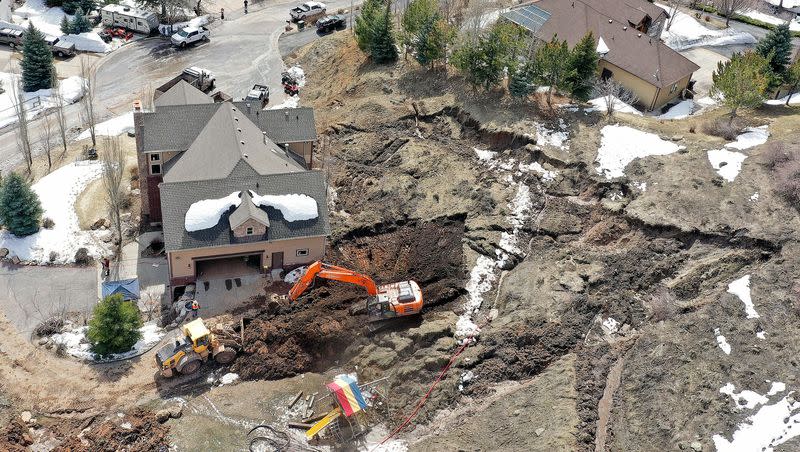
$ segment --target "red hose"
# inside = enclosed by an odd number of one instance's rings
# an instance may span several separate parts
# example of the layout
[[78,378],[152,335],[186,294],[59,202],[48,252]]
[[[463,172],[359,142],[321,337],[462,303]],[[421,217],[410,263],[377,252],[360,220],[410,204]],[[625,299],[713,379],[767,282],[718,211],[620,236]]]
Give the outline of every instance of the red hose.
[[465,338],[464,342],[456,351],[452,356],[447,364],[443,368],[426,393],[420,400],[411,414],[395,429],[380,441],[380,446],[399,433],[404,428],[410,424],[413,419],[424,405],[434,389],[443,378],[446,373],[453,364],[459,355],[472,343],[472,339],[476,332],[480,331],[486,323],[486,321]]

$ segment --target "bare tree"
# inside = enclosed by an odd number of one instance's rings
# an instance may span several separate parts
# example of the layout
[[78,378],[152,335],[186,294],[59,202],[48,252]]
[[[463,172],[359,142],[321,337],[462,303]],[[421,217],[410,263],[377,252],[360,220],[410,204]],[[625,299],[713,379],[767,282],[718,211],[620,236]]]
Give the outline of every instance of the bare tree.
[[48,173],[52,168],[52,160],[51,156],[52,144],[52,115],[53,115],[49,109],[44,111],[43,119],[41,121],[41,125],[40,129],[41,139],[47,157],[48,165]]
[[67,139],[66,135],[67,131],[67,125],[66,116],[64,110],[66,102],[60,89],[57,83],[58,81],[57,77],[54,77],[55,82],[53,89],[54,113],[56,123],[58,127],[58,130],[62,147],[62,156],[67,150]]
[[669,30],[672,25],[674,21],[676,16],[677,16],[678,8],[681,2],[680,0],[668,0],[664,2],[667,7],[668,18],[664,29]]
[[738,11],[745,11],[753,8],[757,0],[713,0],[714,5],[718,12],[726,18],[725,24],[728,28],[731,17]]
[[631,105],[638,102],[638,97],[632,92],[624,87],[618,82],[612,78],[604,79],[598,79],[594,84],[595,96],[603,98],[605,102],[606,114],[610,116],[614,114],[616,108],[622,104],[627,104]]
[[85,58],[81,58],[80,65],[80,70],[81,76],[84,80],[83,92],[81,102],[82,109],[81,113],[83,122],[87,125],[91,138],[93,147],[97,146],[96,137],[96,128],[97,120],[96,107],[95,88],[96,72],[93,66],[89,65]]
[[118,238],[117,249],[117,259],[121,259],[122,241],[123,239],[122,234],[121,213],[125,195],[122,184],[124,173],[125,159],[124,152],[121,148],[118,137],[110,137],[105,140],[102,158],[102,181],[106,199],[106,204],[112,227]]
[[14,79],[11,85],[12,100],[17,120],[17,126],[15,135],[19,150],[22,154],[27,166],[27,170],[30,175],[32,168],[32,148],[29,131],[29,119],[26,107],[24,94],[21,83],[21,77],[19,77],[16,69],[11,71],[14,75]]

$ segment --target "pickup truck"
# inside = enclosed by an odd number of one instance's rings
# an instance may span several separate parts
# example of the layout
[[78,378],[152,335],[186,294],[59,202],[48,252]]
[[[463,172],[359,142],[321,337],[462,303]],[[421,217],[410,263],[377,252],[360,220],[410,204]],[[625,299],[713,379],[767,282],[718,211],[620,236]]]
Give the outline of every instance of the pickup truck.
[[22,45],[23,31],[7,28],[2,28],[0,31],[0,43],[8,44],[11,49],[15,48]]
[[202,27],[186,27],[180,30],[171,36],[171,44],[180,48],[185,48],[187,45],[196,43],[202,41],[208,41],[210,38],[210,33],[206,28],[201,26]]
[[326,14],[326,4],[314,1],[310,1],[304,3],[301,5],[290,10],[290,15],[293,21],[307,20],[322,15]]
[[262,109],[268,104],[269,100],[269,89],[266,85],[255,84],[248,94],[244,99],[245,102],[249,102],[258,103]]
[[76,48],[74,43],[68,43],[61,40],[57,37],[46,35],[45,40],[50,46],[53,54],[61,58],[69,56],[74,56]]

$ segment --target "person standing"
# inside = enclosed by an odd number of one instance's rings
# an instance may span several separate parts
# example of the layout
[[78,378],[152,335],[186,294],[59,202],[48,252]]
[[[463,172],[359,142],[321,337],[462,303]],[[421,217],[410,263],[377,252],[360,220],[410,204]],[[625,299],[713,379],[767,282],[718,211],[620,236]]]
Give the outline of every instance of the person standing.
[[192,316],[193,320],[198,318],[200,306],[197,300],[193,300],[191,306]]
[[248,14],[248,0],[244,0],[244,14]]
[[108,258],[104,257],[102,261],[102,274],[104,277],[108,277],[110,273],[110,262]]
[[225,8],[220,8],[220,18],[221,20],[225,20],[224,9]]

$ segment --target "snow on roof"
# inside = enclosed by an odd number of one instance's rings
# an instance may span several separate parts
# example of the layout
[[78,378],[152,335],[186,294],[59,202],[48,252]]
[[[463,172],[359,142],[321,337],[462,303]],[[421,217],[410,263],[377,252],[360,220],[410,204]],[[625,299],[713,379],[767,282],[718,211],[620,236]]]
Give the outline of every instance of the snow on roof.
[[[313,197],[303,194],[267,195],[261,196],[249,191],[253,204],[262,207],[272,207],[280,211],[287,222],[291,222],[315,219],[319,216],[318,207]],[[186,231],[193,232],[211,228],[218,224],[221,216],[232,207],[237,207],[241,204],[240,191],[236,191],[223,198],[202,200],[192,203],[186,214],[184,224]]]
[[109,4],[102,8],[101,11],[113,12],[139,18],[146,18],[155,14],[155,13],[124,5],[118,4]]
[[325,8],[326,6],[325,4],[320,2],[314,1],[308,1],[310,2],[305,2],[304,5],[306,5],[310,7],[318,6],[321,8]]
[[663,140],[656,135],[626,126],[614,125],[607,125],[601,131],[601,145],[596,159],[597,165],[597,171],[608,179],[625,176],[624,170],[627,165],[637,158],[642,158],[653,155],[668,155],[685,148],[670,141]]
[[597,54],[605,54],[609,52],[610,50],[608,46],[606,44],[602,37],[600,37],[598,43],[596,50]]
[[207,229],[215,226],[219,221],[222,214],[232,207],[238,207],[241,201],[239,196],[240,192],[236,191],[223,198],[201,200],[191,204],[186,214],[184,223],[186,231],[191,232]]
[[252,199],[254,204],[263,207],[272,207],[281,211],[285,220],[290,222],[308,220],[314,219],[318,217],[318,209],[316,201],[310,196],[303,194],[269,195],[261,196],[251,192]]

